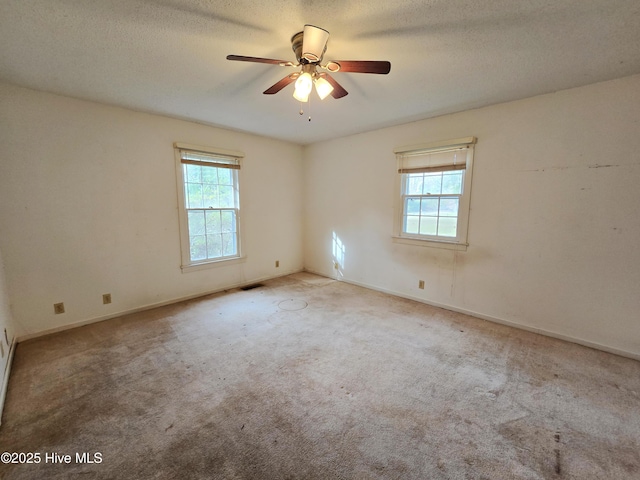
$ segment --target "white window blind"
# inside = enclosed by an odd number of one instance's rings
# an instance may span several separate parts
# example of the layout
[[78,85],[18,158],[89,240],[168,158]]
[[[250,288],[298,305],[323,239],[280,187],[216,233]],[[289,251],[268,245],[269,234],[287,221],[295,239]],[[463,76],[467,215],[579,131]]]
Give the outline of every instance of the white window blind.
[[447,142],[443,142],[421,145],[416,145],[398,148],[394,150],[398,163],[398,173],[423,173],[431,171],[465,170],[467,162],[467,154],[472,145],[476,143],[475,137],[468,137],[461,139],[451,140],[452,143]]
[[193,145],[181,143],[175,143],[174,146],[180,153],[181,163],[186,164],[191,164],[205,166],[212,166],[224,168],[240,169],[240,159],[244,157],[244,153],[239,151],[201,147]]

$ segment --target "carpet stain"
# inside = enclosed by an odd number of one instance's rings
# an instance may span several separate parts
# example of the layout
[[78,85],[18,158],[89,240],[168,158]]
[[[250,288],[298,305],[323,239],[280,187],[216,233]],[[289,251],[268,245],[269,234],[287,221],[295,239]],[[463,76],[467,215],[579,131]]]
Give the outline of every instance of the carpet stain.
[[[555,472],[558,476],[562,474],[561,461],[561,453],[559,448],[555,448]],[[556,444],[560,444],[560,433],[556,432],[554,436],[554,437]]]

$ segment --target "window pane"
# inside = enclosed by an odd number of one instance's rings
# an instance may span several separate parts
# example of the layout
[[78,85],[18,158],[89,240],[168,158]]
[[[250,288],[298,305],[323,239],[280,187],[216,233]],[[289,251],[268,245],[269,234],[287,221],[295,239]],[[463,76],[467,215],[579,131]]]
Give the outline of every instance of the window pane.
[[204,211],[188,211],[189,234],[190,236],[203,235],[205,234],[205,220]]
[[207,258],[216,258],[222,256],[222,239],[220,234],[216,234],[212,235],[207,235]]
[[438,208],[439,198],[422,198],[421,207],[421,214],[425,215],[438,216]]
[[458,216],[458,211],[459,199],[455,198],[440,198],[440,205],[439,216]]
[[419,233],[419,222],[420,216],[404,216],[404,232],[406,233],[415,234]]
[[438,221],[438,235],[440,236],[455,237],[457,230],[457,217],[441,217]]
[[218,208],[233,208],[235,205],[233,188],[230,186],[219,186],[219,203]]
[[441,193],[442,173],[438,172],[439,173],[428,173],[424,175],[423,194],[430,194],[435,195]]
[[221,231],[224,233],[230,233],[236,231],[235,220],[235,211],[221,211]]
[[217,173],[219,169],[215,167],[202,167],[202,182],[210,184],[218,184],[218,173]]
[[185,164],[184,166],[186,170],[185,177],[187,182],[200,183],[201,181],[201,166],[197,165],[193,165]]
[[203,208],[202,184],[187,183],[187,208]]
[[406,201],[405,210],[405,214],[411,215],[414,214],[419,214],[420,210],[420,198],[407,198]]
[[213,208],[218,207],[218,186],[210,184],[202,184],[203,202],[203,206],[206,208]]
[[211,211],[205,211],[206,227],[206,234],[208,235],[221,233],[221,222],[220,211],[216,210]]
[[462,194],[462,185],[463,171],[457,171],[455,172],[446,172],[443,174],[442,193],[445,194]]
[[191,261],[195,261],[202,260],[206,259],[206,237],[203,235],[198,235],[196,236],[190,236],[190,257]]
[[406,189],[405,193],[408,195],[418,195],[422,194],[423,176],[422,174],[408,174],[406,178]]
[[231,233],[229,234],[222,234],[222,255],[224,256],[237,255],[236,235]]
[[218,181],[220,185],[233,185],[233,170],[228,168],[217,168],[218,172]]
[[437,235],[437,217],[421,217],[420,226],[420,234],[427,235]]

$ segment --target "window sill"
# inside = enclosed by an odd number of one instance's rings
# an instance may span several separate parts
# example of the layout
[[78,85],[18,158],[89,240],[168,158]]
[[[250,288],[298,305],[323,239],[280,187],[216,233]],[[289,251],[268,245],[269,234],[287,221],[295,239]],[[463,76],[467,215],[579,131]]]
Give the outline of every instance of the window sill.
[[440,240],[431,240],[393,235],[392,239],[394,243],[398,243],[417,246],[437,248],[461,251],[467,251],[468,243],[460,243],[452,241]]
[[240,257],[236,257],[217,260],[188,265],[182,265],[181,267],[182,273],[185,273],[219,267],[242,263],[246,260],[246,256],[242,256]]

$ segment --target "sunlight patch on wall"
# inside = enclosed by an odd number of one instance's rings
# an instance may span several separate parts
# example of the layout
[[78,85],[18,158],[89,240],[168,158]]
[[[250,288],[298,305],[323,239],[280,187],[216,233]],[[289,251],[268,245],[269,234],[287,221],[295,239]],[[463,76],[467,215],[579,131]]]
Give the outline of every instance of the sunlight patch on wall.
[[332,246],[333,266],[336,272],[336,278],[344,276],[345,247],[342,241],[335,231],[332,234]]

